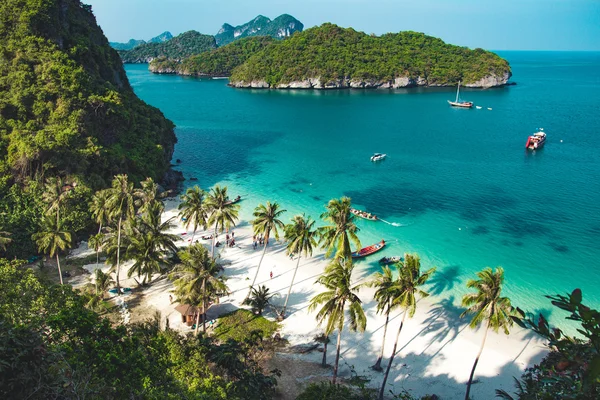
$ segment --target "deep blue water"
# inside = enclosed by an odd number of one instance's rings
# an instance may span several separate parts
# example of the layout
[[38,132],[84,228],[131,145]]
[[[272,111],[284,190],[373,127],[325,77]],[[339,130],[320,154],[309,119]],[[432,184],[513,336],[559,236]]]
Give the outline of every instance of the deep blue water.
[[[183,161],[180,167],[187,177],[196,177],[204,189],[218,183],[229,185],[232,194],[246,195],[241,214],[247,219],[258,202],[279,201],[289,212],[286,219],[301,211],[317,219],[330,197],[351,196],[354,204],[402,227],[360,220],[360,238],[365,245],[385,238],[390,244],[383,254],[400,256],[405,252],[418,252],[425,266],[436,265],[439,272],[430,290],[436,295],[458,299],[466,290],[463,284],[484,266],[504,266],[506,273],[506,292],[517,306],[530,310],[552,309],[544,294],[565,293],[579,286],[587,303],[600,305],[600,91],[600,53],[500,52],[512,64],[514,86],[485,90],[464,90],[462,97],[484,107],[480,110],[450,109],[445,100],[454,98],[454,89],[414,89],[391,91],[333,91],[323,92],[240,90],[226,87],[227,81],[151,75],[143,65],[125,67],[136,93],[176,123],[179,142],[174,157]],[[545,148],[534,153],[525,152],[526,137],[542,126],[549,136]],[[389,154],[386,161],[374,165],[368,159],[375,151]],[[378,256],[360,262],[360,267],[376,270]]]

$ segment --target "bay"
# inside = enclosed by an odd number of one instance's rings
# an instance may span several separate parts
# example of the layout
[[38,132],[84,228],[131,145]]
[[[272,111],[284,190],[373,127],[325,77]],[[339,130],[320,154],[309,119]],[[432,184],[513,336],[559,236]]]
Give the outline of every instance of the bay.
[[[465,282],[486,266],[504,266],[506,277],[506,294],[522,309],[565,317],[551,306],[545,294],[566,293],[581,287],[587,304],[600,306],[600,144],[597,138],[600,128],[600,52],[498,52],[512,64],[514,86],[484,90],[464,89],[461,96],[483,108],[469,110],[453,109],[445,102],[456,94],[452,88],[395,90],[285,91],[231,89],[225,81],[149,74],[146,65],[126,65],[127,74],[136,93],[175,122],[178,141],[173,159],[182,159],[181,169],[190,184],[208,188],[216,184],[228,185],[232,196],[243,195],[241,217],[249,219],[256,204],[276,200],[288,210],[286,219],[303,212],[318,220],[329,198],[350,196],[356,208],[365,209],[400,227],[380,222],[358,221],[363,246],[385,239],[388,244],[383,252],[359,262],[360,268],[377,271],[380,256],[417,252],[425,266],[439,267],[429,291],[457,302],[466,291]],[[533,153],[525,151],[526,138],[541,127],[549,134],[544,148]],[[371,163],[369,158],[375,151],[389,154],[385,162]]]

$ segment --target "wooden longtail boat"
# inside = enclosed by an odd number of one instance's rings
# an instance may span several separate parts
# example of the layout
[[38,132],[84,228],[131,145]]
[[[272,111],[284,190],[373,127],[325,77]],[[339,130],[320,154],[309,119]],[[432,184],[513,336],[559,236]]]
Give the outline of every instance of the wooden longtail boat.
[[235,199],[226,201],[225,204],[234,204],[239,202],[240,200],[241,202],[241,196],[238,195]]
[[379,260],[379,263],[383,265],[395,264],[395,263],[404,261],[404,257],[394,256],[392,257],[384,257]]
[[351,213],[360,218],[366,219],[372,221],[377,221],[378,219],[378,217],[377,216],[358,209],[351,208],[350,211]]
[[364,248],[351,254],[352,258],[360,258],[365,257],[383,249],[386,244],[384,239],[380,242]]

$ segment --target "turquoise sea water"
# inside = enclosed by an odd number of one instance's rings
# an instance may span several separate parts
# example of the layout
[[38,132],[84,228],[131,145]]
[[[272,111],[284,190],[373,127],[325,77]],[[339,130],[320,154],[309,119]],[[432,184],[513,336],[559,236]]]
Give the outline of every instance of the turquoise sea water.
[[[430,290],[436,295],[458,299],[466,290],[464,283],[483,267],[502,265],[506,272],[506,290],[514,304],[531,311],[552,310],[544,294],[565,293],[579,286],[590,305],[600,304],[600,53],[500,52],[512,64],[515,86],[486,90],[464,90],[462,97],[484,107],[480,110],[451,109],[445,101],[454,97],[454,89],[414,89],[391,91],[333,91],[323,92],[240,90],[226,87],[227,81],[151,75],[143,64],[125,66],[136,93],[176,123],[179,142],[174,157],[183,160],[179,167],[187,177],[198,177],[198,184],[205,189],[217,183],[229,185],[232,195],[243,194],[242,217],[249,218],[255,205],[266,200],[277,201],[290,211],[286,219],[301,211],[318,219],[328,199],[348,195],[357,207],[404,226],[397,227],[380,222],[359,221],[363,246],[384,239],[389,243],[384,252],[360,262],[360,267],[378,270],[377,260],[382,256],[418,252],[425,266],[436,265],[439,271]],[[549,134],[545,149],[527,154],[524,147],[528,135],[541,126]],[[375,152],[386,152],[389,158],[379,164],[371,163],[368,158]]]

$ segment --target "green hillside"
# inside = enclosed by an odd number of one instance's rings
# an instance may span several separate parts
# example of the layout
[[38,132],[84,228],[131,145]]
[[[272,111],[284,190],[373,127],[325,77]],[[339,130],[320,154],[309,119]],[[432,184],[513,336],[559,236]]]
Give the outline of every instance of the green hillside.
[[287,87],[288,83],[311,80],[310,87],[320,88],[353,87],[432,86],[455,85],[460,79],[466,84],[477,85],[482,78],[492,77],[490,86],[505,83],[510,76],[510,68],[507,61],[493,53],[480,49],[471,50],[467,48],[446,44],[440,39],[414,32],[404,32],[376,37],[349,28],[345,29],[329,23],[296,34],[286,40],[272,44],[256,54],[232,73],[231,84],[242,87],[248,86],[253,82],[263,82],[270,87]]
[[154,59],[162,57],[173,60],[181,60],[192,55],[199,54],[217,47],[214,36],[204,35],[194,31],[188,31],[164,42],[156,43],[145,43],[138,46],[131,50],[125,51],[118,51],[124,63],[148,63]]
[[183,75],[208,76],[229,76],[234,68],[242,64],[250,57],[276,40],[269,36],[257,36],[244,38],[214,50],[190,57],[179,63],[165,58],[153,60],[150,64],[150,71],[157,73],[175,73]]
[[225,23],[215,37],[216,41],[219,46],[223,46],[227,44],[247,37],[258,36],[270,36],[277,39],[282,39],[291,36],[294,32],[302,32],[304,25],[295,18],[287,14],[283,14],[273,20],[261,15],[246,23],[235,27],[229,24]]

